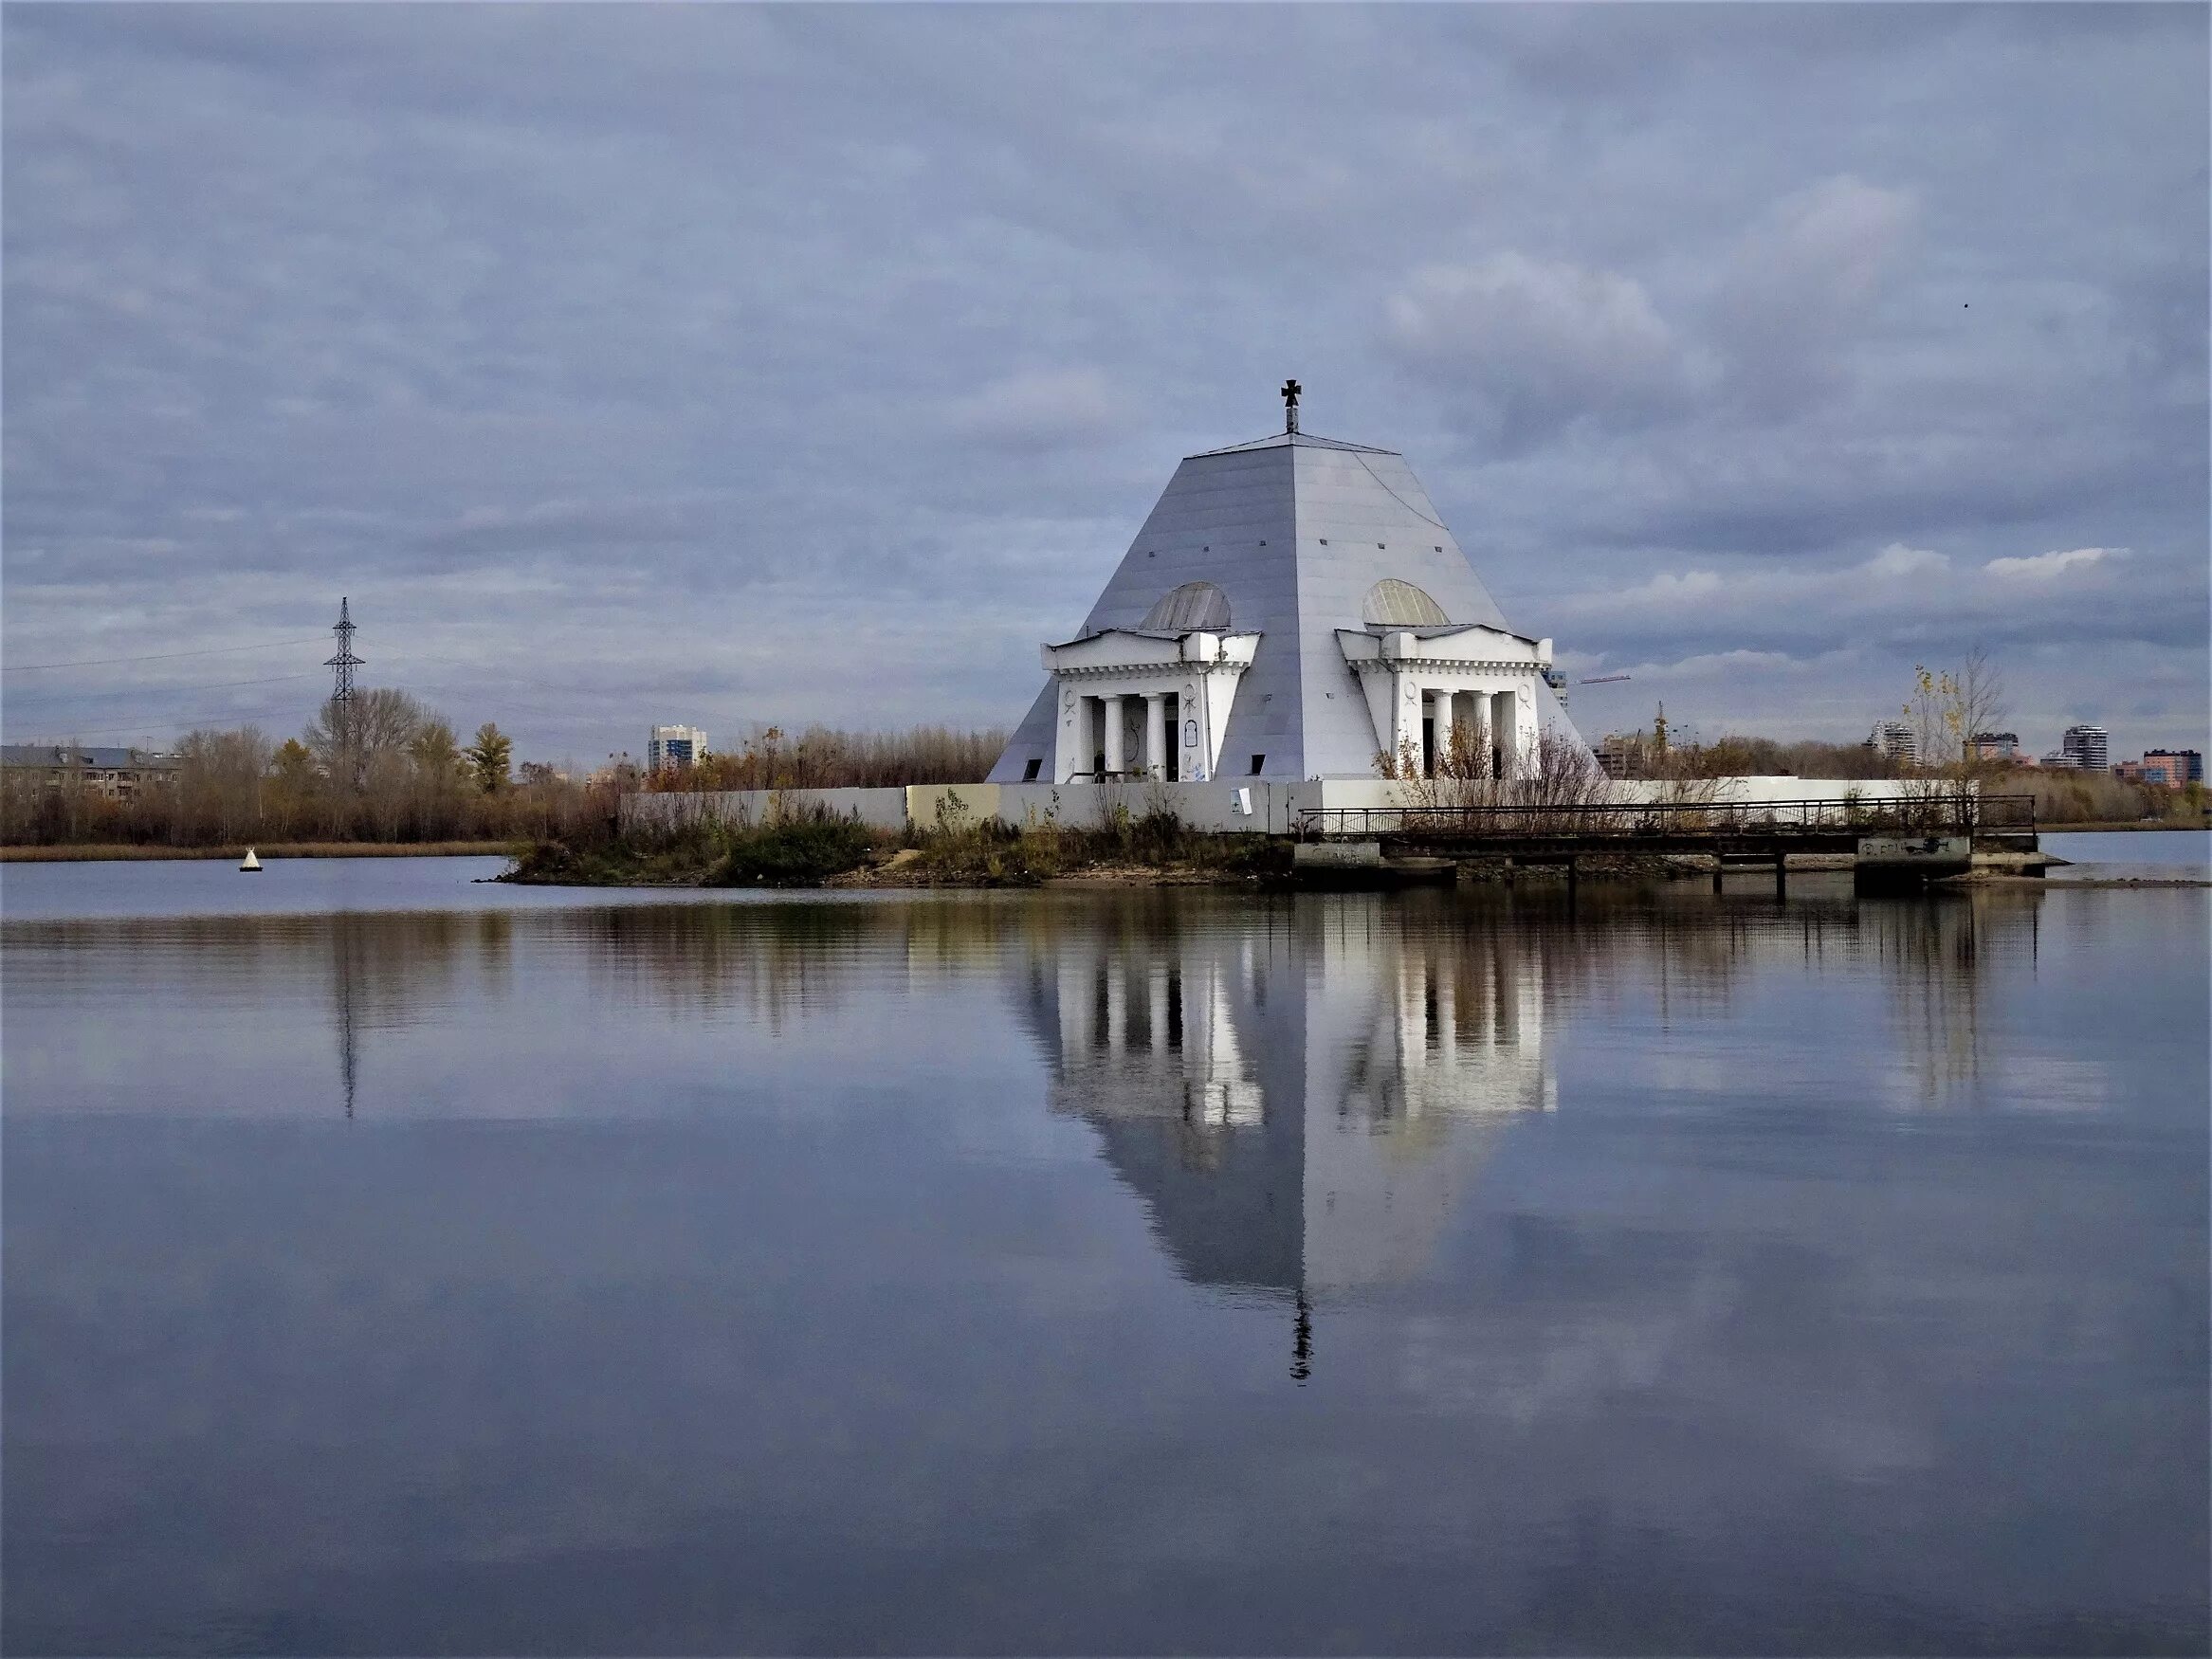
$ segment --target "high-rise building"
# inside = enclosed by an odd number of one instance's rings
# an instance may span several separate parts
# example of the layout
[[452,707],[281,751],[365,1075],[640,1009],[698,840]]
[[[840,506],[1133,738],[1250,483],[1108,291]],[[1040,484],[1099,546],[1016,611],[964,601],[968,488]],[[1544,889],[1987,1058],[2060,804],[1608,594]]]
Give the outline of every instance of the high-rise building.
[[2109,771],[2109,736],[2105,728],[2091,724],[2081,724],[2067,728],[2061,738],[2060,753],[2069,758],[2074,766],[2080,770],[2101,772]]
[[1917,761],[1917,742],[1911,728],[1902,721],[1885,720],[1875,724],[1865,746],[1885,758],[1910,765]]
[[2012,761],[2019,757],[2019,738],[2015,732],[1975,732],[1969,740],[1969,747],[1974,758],[1985,761]]
[[652,727],[648,745],[647,771],[651,772],[686,769],[706,757],[708,753],[706,735],[700,729],[682,724]]

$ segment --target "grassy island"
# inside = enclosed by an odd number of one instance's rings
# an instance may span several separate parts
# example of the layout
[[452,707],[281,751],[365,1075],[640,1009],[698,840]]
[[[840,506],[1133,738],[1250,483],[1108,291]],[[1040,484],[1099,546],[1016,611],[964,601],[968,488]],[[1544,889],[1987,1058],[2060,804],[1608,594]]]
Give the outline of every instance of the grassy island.
[[817,814],[740,827],[707,821],[659,836],[626,835],[539,841],[521,853],[504,880],[527,884],[719,886],[1034,886],[1054,879],[1190,882],[1249,880],[1289,871],[1289,848],[1265,835],[1211,833],[1194,830],[1171,812],[1118,813],[1103,826],[1079,828],[1047,824],[1016,828],[991,821],[893,832],[873,830],[852,818]]

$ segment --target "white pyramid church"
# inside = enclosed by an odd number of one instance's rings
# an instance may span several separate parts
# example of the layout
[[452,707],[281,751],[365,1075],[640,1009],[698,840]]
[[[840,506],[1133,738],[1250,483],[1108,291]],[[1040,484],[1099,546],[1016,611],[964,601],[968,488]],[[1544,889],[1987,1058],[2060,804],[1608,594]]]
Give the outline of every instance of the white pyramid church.
[[1381,755],[1410,755],[1423,768],[1450,749],[1454,726],[1480,734],[1503,776],[1527,765],[1543,731],[1580,742],[1559,695],[1550,642],[1512,632],[1401,454],[1300,432],[1295,380],[1285,385],[1286,431],[1271,437],[1184,458],[1074,639],[1042,648],[1049,680],[991,774],[991,782],[1087,782],[1118,776],[1189,781],[1377,777]]

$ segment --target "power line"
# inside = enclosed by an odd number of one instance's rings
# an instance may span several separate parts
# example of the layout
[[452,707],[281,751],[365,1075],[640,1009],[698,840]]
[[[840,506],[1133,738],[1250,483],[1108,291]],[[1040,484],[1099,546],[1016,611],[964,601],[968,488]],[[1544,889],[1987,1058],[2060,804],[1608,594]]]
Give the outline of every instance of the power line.
[[82,661],[30,665],[0,665],[0,672],[24,672],[115,665],[255,651],[291,646],[320,644],[320,638],[312,638],[268,642],[259,645],[210,648]]
[[[141,718],[103,728],[84,728],[70,723],[66,740],[119,732],[155,732],[188,730],[203,724],[225,721],[238,723],[252,718],[247,711],[231,710],[210,711],[168,720]],[[285,711],[273,709],[260,718],[272,718]],[[46,737],[31,741],[46,741]],[[24,741],[10,738],[9,742]]]
[[[97,698],[135,695],[151,691],[182,693],[201,690],[272,684],[317,677],[316,670],[300,673],[221,683],[205,683],[188,685],[153,687],[145,686],[127,686],[101,692],[61,693],[46,694],[50,698],[67,702]],[[13,694],[7,700],[9,706],[27,701],[40,701],[36,693],[27,698],[21,694]]]
[[576,684],[557,684],[528,678],[499,665],[479,662],[449,658],[420,650],[402,650],[380,659],[392,663],[427,662],[456,668],[480,676],[495,678],[503,682],[526,685],[563,696],[604,695],[594,688]]
[[[188,728],[204,722],[237,721],[255,717],[255,711],[229,709],[164,720],[160,717],[167,710],[146,710],[137,719],[102,728],[83,728],[69,721],[66,716],[49,716],[41,711],[29,711],[35,718],[68,726],[72,738],[133,730],[158,731]],[[498,698],[501,713],[522,713],[556,721],[582,719],[575,710],[555,710],[532,700],[503,696]],[[298,705],[288,703],[261,710],[258,718],[280,718],[299,711]],[[222,684],[266,684],[315,677],[311,674],[272,677],[268,680]],[[19,699],[9,698],[6,703],[11,713]],[[212,689],[213,685],[177,689]],[[89,711],[96,716],[115,711]]]

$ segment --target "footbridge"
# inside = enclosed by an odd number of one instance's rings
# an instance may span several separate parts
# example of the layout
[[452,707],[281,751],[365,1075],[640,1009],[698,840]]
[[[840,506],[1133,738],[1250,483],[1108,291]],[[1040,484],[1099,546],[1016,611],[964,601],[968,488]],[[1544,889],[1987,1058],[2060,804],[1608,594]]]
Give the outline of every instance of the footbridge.
[[1433,804],[1303,810],[1295,825],[1299,868],[1319,876],[1329,871],[1415,874],[1478,859],[1520,866],[1564,866],[1571,880],[1584,862],[1639,857],[1710,858],[1716,890],[1726,870],[1743,866],[1770,868],[1779,886],[1786,878],[1786,860],[1794,854],[1848,855],[1863,885],[1916,882],[1965,872],[1978,852],[2034,853],[2038,846],[2035,796],[1932,789],[1929,793],[1876,800],[1667,801],[1558,804]]

